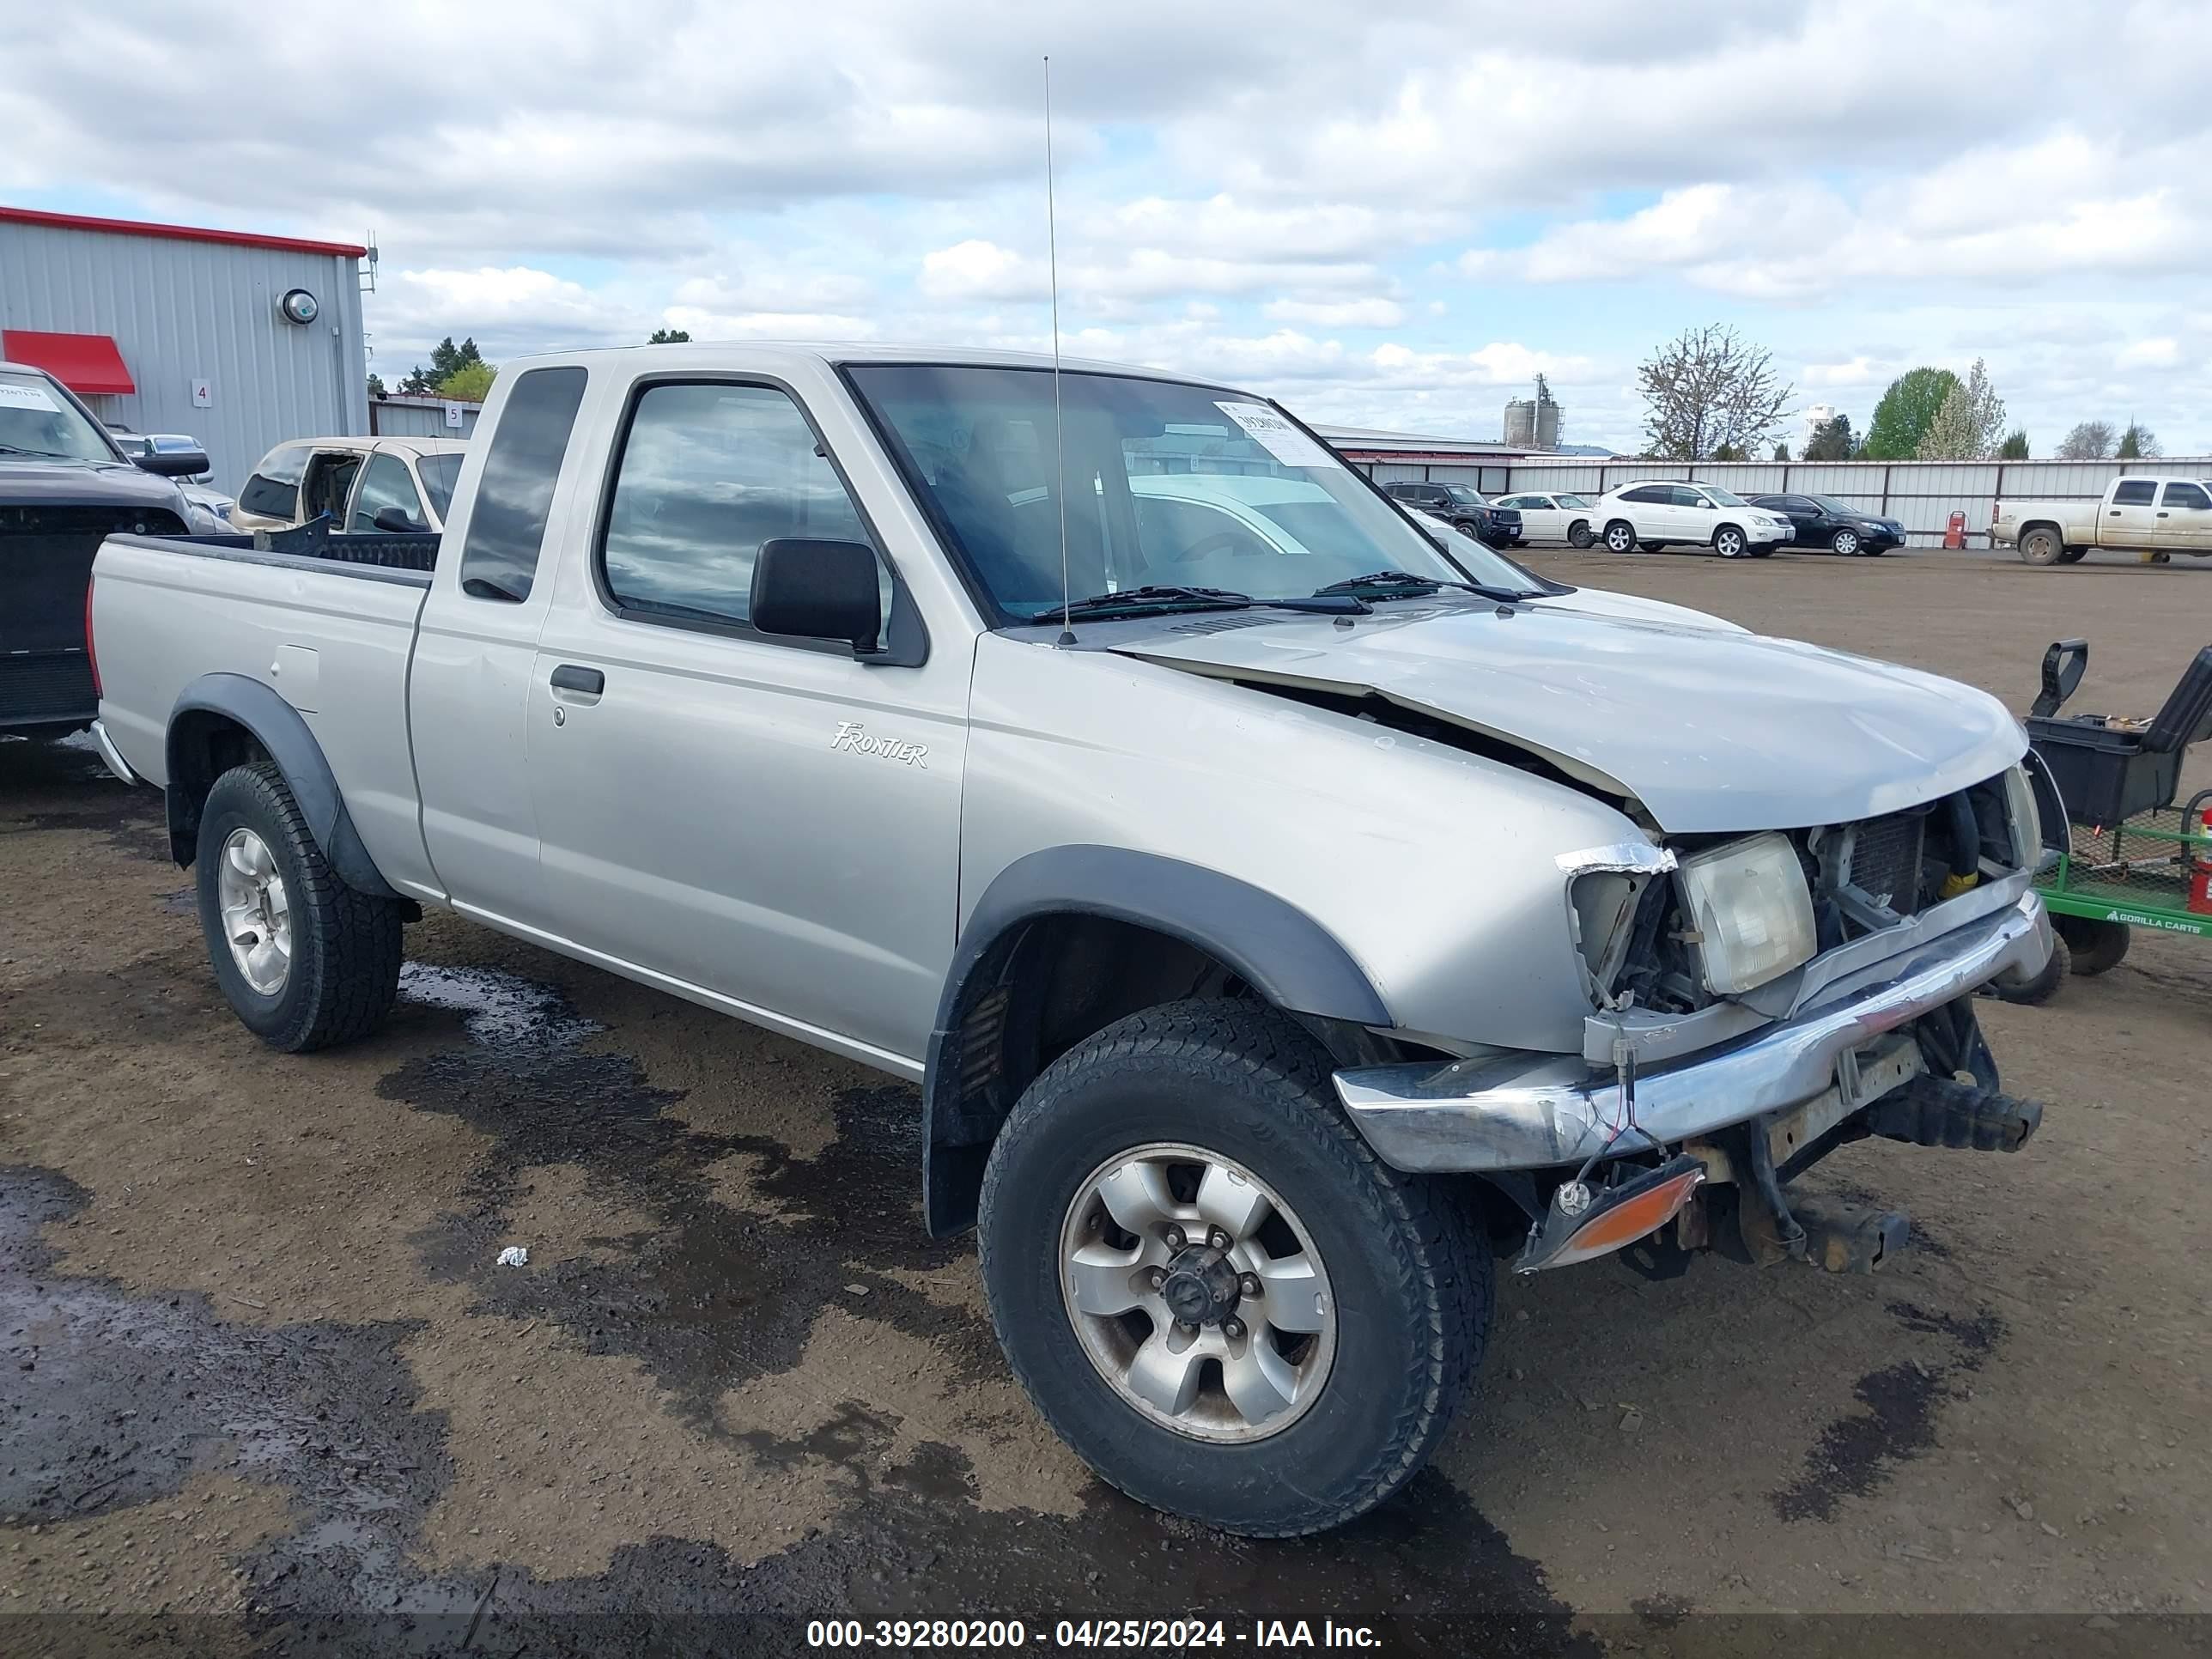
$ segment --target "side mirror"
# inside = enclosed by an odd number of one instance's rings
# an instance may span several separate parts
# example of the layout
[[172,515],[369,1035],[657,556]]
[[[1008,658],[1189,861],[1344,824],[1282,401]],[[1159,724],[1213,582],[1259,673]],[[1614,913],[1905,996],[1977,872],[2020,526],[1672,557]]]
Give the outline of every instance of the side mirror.
[[847,641],[860,654],[878,648],[880,611],[878,563],[873,548],[858,542],[788,537],[763,542],[757,555],[750,587],[750,620],[763,634]]
[[396,506],[388,506],[379,510],[374,516],[373,526],[379,532],[397,534],[419,534],[427,532],[427,526],[414,520]]
[[131,458],[139,469],[166,477],[187,477],[209,471],[212,464],[204,451],[195,449],[149,450]]

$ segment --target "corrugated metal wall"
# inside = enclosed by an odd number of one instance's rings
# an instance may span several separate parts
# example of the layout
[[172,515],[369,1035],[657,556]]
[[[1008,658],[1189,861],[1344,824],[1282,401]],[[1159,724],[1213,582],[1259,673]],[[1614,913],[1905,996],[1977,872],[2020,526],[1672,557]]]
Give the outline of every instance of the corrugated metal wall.
[[458,428],[448,423],[446,414],[447,405],[441,400],[392,398],[369,400],[370,429],[378,435],[455,438],[465,439],[472,435],[481,406],[474,404],[459,404],[462,422]]
[[2144,461],[1897,462],[1709,464],[1688,465],[1627,461],[1526,460],[1479,467],[1376,463],[1367,468],[1377,480],[1413,479],[1470,483],[1491,495],[1540,490],[1570,491],[1592,496],[1638,480],[1691,480],[1716,483],[1742,495],[1809,492],[1832,496],[1867,511],[1900,520],[1918,544],[1941,544],[1952,511],[1964,511],[1970,544],[1982,544],[1998,499],[2100,499],[2112,479],[2129,474],[2212,477],[2212,458],[2173,458]]
[[[207,447],[216,486],[234,494],[252,465],[275,444],[294,437],[363,434],[367,431],[366,364],[356,260],[327,254],[0,221],[0,327],[112,336],[138,392],[86,399],[100,416],[143,432],[190,433]],[[317,322],[302,327],[285,321],[276,309],[282,294],[296,286],[312,291],[321,307]],[[210,404],[195,406],[194,380],[210,382]]]

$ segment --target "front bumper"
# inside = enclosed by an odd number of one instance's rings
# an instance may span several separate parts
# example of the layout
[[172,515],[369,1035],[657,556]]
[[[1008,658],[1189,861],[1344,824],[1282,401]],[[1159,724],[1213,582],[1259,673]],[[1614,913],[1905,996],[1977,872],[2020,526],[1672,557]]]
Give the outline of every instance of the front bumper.
[[[2010,905],[1931,939],[1919,940],[1871,975],[1856,974],[1794,1018],[1764,1028],[1723,1052],[1638,1075],[1633,1088],[1638,1127],[1670,1145],[1812,1100],[1836,1084],[1839,1063],[1884,1035],[2004,975],[2039,971],[2053,948],[2041,897],[2029,890]],[[1376,1154],[1393,1167],[1409,1172],[1506,1170],[1579,1164],[1606,1148],[1625,1116],[1615,1078],[1594,1072],[1580,1056],[1509,1054],[1437,1065],[1419,1062],[1347,1069],[1334,1075],[1338,1097]]]

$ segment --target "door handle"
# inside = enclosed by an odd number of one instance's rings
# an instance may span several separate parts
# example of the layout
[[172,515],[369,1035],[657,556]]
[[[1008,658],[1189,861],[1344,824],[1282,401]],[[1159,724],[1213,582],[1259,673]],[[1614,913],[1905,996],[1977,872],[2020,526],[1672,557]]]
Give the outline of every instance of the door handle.
[[564,665],[556,667],[550,677],[550,684],[556,690],[569,690],[596,696],[602,694],[605,688],[605,678],[602,671],[574,665]]
[[2156,516],[2162,519],[2166,518],[2170,515],[2166,510],[2160,510],[2157,513]]

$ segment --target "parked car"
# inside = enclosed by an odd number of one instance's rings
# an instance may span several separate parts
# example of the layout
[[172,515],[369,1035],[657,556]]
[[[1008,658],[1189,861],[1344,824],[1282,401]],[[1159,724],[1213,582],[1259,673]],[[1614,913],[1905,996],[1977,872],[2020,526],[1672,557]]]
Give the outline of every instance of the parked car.
[[240,531],[281,530],[329,514],[337,528],[348,533],[441,532],[466,447],[464,439],[388,437],[303,438],[276,446],[260,461],[241,489],[230,520]]
[[1713,484],[1647,480],[1624,485],[1607,493],[1595,503],[1593,517],[1602,523],[1601,537],[1608,550],[1621,554],[1639,547],[1647,552],[1681,544],[1710,547],[1723,558],[1765,557],[1792,532],[1789,520],[1782,515],[1758,508],[1723,488]]
[[2024,562],[2041,566],[2077,562],[2094,548],[2137,551],[2160,561],[2176,554],[2212,556],[2212,478],[2137,476],[2113,479],[2100,501],[1998,501],[1994,506],[1990,532],[1992,544],[2016,546]]
[[[1790,1198],[1783,1183],[1857,1137],[2016,1149],[2041,1109],[2002,1091],[1972,993],[2043,968],[2052,946],[2031,878],[2041,845],[2020,723],[1986,694],[1923,673],[1577,593],[1440,526],[1452,558],[1304,427],[1257,397],[1146,371],[1003,353],[674,344],[522,359],[498,377],[437,544],[340,534],[299,553],[122,534],[101,549],[90,605],[110,766],[165,789],[173,856],[191,866],[215,981],[244,1024],[286,1052],[364,1036],[393,1006],[405,923],[435,905],[917,1083],[922,1220],[936,1234],[979,1226],[981,1279],[999,1340],[1043,1416],[1109,1482],[1206,1523],[1271,1536],[1336,1526],[1399,1489],[1437,1444],[1486,1342],[1495,1249],[1529,1273],[1601,1255],[1666,1227],[1683,1247],[1730,1238],[1759,1260],[1863,1261],[1901,1242],[1899,1218]],[[1245,477],[1152,476],[1158,441],[1198,429]]]
[[1455,527],[1492,546],[1516,546],[1526,544],[1519,514],[1492,503],[1468,485],[1400,481],[1385,483],[1383,489],[1391,497]]
[[54,376],[38,368],[0,362],[0,733],[55,738],[84,727],[96,714],[96,690],[87,642],[87,585],[94,552],[110,531],[176,536],[191,532],[193,515],[171,475],[204,470],[205,454],[170,453],[127,459],[89,410]]
[[1597,533],[1593,527],[1594,503],[1583,495],[1570,493],[1539,493],[1499,497],[1494,506],[1519,513],[1524,541],[1586,548],[1594,544]]
[[[230,516],[236,501],[211,486],[211,472],[204,470],[195,476],[178,478],[179,489],[193,509],[190,520],[195,534],[228,534],[232,529]],[[109,422],[106,425],[118,449],[137,465],[144,457],[165,451],[205,457],[204,444],[190,434],[140,434],[125,426]]]
[[1805,494],[1762,495],[1750,498],[1751,505],[1785,517],[1793,529],[1789,545],[1800,548],[1825,547],[1844,556],[1875,556],[1906,544],[1907,533],[1901,522],[1875,514],[1831,496]]

